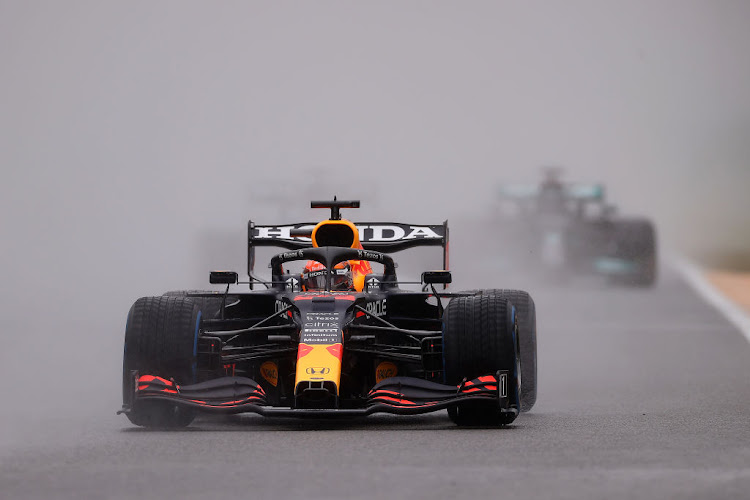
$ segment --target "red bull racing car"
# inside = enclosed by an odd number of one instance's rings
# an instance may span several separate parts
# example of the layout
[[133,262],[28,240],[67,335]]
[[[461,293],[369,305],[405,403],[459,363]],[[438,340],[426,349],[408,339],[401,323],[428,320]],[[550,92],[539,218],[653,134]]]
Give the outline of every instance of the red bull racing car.
[[[213,271],[209,282],[227,286],[223,292],[169,292],[161,296],[139,298],[130,309],[125,332],[122,410],[133,424],[148,427],[180,427],[190,424],[198,412],[224,414],[251,412],[269,417],[353,417],[381,412],[410,415],[447,409],[451,419],[459,425],[504,425],[513,422],[520,411],[529,411],[536,401],[536,326],[534,301],[525,291],[496,289],[465,292],[446,292],[451,276],[448,267],[448,225],[353,222],[341,218],[340,208],[359,208],[359,202],[335,200],[311,203],[312,208],[330,208],[330,218],[321,222],[277,226],[248,224],[248,282],[239,283],[236,272]],[[443,270],[423,272],[417,290],[406,290],[396,276],[396,264],[389,253],[419,246],[442,246]],[[271,281],[255,276],[255,251],[257,246],[276,246],[286,250],[270,258]]]

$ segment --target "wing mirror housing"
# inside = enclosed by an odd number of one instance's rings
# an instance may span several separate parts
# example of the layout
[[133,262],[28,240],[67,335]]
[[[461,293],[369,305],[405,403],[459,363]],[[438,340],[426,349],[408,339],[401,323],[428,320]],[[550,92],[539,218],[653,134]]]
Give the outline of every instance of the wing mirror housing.
[[452,281],[452,276],[450,271],[444,270],[436,270],[434,271],[426,271],[422,273],[422,282],[429,285],[436,284],[450,284]]
[[233,271],[211,271],[209,281],[212,284],[236,284],[238,281],[238,273]]

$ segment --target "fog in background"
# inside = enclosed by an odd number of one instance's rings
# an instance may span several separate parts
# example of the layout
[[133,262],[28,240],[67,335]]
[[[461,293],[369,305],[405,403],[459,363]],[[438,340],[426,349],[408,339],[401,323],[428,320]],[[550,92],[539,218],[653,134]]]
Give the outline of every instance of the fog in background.
[[[663,248],[670,254],[684,253],[711,264],[742,265],[750,244],[750,3],[742,1],[357,2],[25,1],[0,0],[0,207],[3,272],[0,363],[8,415],[35,401],[41,392],[52,398],[61,414],[73,413],[84,396],[108,412],[118,408],[122,341],[127,310],[137,297],[174,289],[206,287],[209,268],[244,270],[247,219],[268,223],[316,220],[326,213],[308,209],[310,198],[361,198],[355,219],[432,223],[452,220],[452,259],[458,272],[477,242],[461,223],[476,217],[491,231],[492,208],[500,182],[537,180],[540,165],[563,165],[570,180],[603,182],[623,213],[648,215],[656,220]],[[30,410],[24,418],[42,418]]]

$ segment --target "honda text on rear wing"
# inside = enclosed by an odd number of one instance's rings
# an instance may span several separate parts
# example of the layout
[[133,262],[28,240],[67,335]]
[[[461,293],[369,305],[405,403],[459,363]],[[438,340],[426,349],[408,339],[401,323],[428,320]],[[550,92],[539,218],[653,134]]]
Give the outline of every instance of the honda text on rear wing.
[[[443,248],[443,269],[449,270],[449,233],[448,224],[446,220],[442,224],[432,225],[424,225],[387,222],[353,222],[359,233],[359,241],[363,249],[389,253],[422,246],[439,246]],[[282,225],[259,225],[250,220],[248,224],[248,275],[252,276],[255,264],[255,248],[260,246],[279,247],[293,250],[312,247],[312,232],[317,223],[301,223]],[[337,207],[332,207],[332,220],[339,220],[338,208],[353,206],[353,202],[339,201]],[[313,201],[310,206],[317,209],[318,203]],[[331,202],[326,202],[325,208],[330,207]]]

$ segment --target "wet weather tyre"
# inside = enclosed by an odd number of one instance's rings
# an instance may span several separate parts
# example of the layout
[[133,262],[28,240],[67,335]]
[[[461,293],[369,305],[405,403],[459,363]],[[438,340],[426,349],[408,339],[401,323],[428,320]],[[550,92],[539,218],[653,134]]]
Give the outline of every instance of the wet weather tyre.
[[520,290],[506,289],[487,289],[483,290],[470,290],[466,292],[478,295],[494,295],[508,300],[517,308],[518,340],[520,354],[521,374],[521,412],[527,412],[532,409],[537,398],[537,331],[535,302],[528,292]]
[[503,298],[509,301],[515,306],[518,326],[518,340],[520,353],[521,373],[521,412],[528,412],[534,405],[537,398],[537,339],[536,312],[534,300],[528,292],[520,290],[502,289],[491,289],[477,292],[484,295],[491,294]]
[[[123,397],[125,402],[129,401],[134,391],[132,372],[137,371],[140,375],[148,374],[174,379],[177,384],[188,384],[196,381],[196,353],[198,332],[201,316],[201,309],[193,300],[183,297],[163,296],[139,298],[130,309],[126,329],[123,368]],[[155,400],[138,400],[127,414],[131,422],[139,426],[169,428],[188,426],[194,418],[194,411],[165,401]]]
[[[518,369],[518,346],[516,334],[516,321],[513,305],[502,297],[490,294],[452,298],[444,313],[443,350],[446,384],[459,384],[465,379],[472,379],[483,375],[492,374],[499,370],[508,370],[514,380]],[[516,417],[515,413],[501,412],[497,403],[492,401],[467,401],[451,407],[448,412],[451,419],[459,425],[502,425],[511,423]]]

